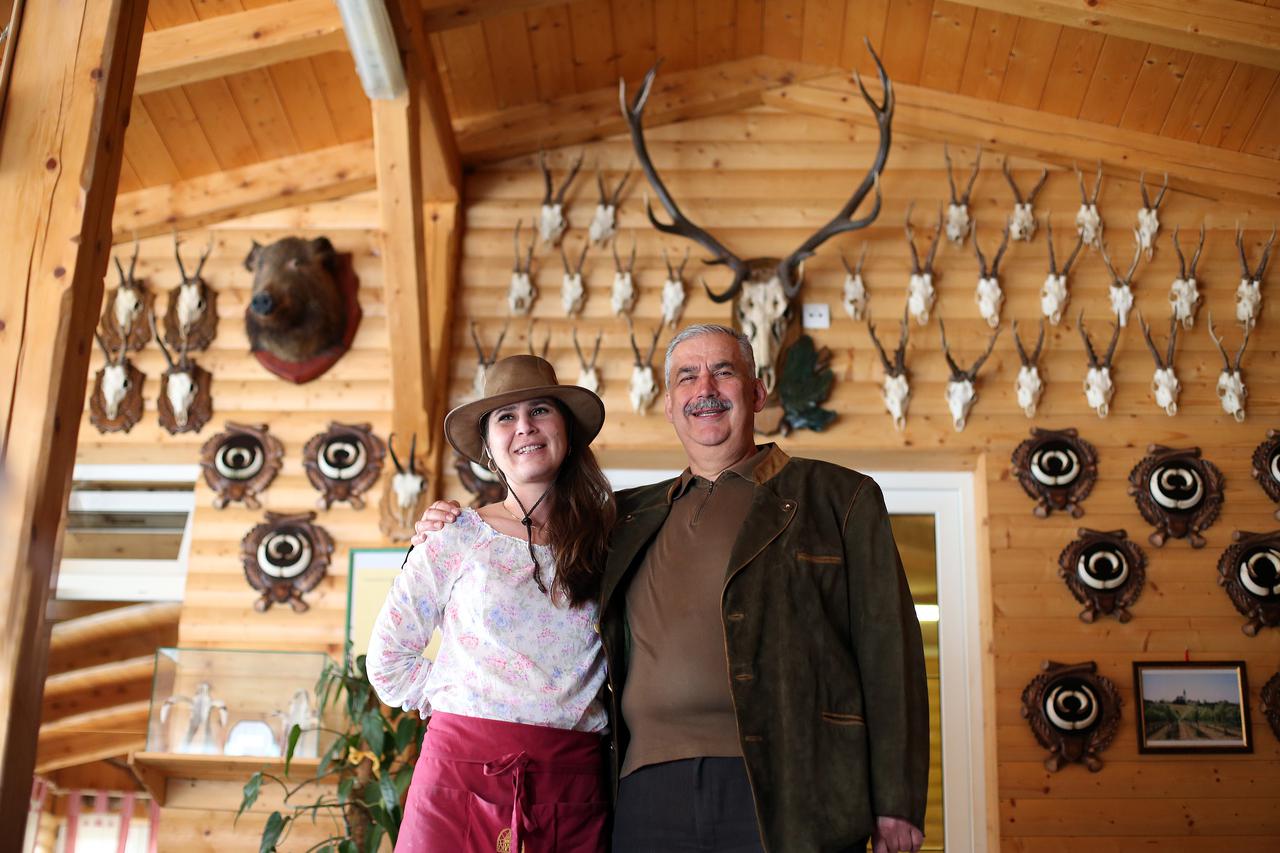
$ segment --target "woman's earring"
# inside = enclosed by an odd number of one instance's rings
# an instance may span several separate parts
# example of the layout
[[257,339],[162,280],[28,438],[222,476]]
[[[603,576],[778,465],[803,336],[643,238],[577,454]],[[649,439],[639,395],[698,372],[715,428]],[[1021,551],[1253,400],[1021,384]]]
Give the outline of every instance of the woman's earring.
[[484,466],[492,473],[498,473],[496,462],[488,451],[487,445],[485,445],[482,454]]

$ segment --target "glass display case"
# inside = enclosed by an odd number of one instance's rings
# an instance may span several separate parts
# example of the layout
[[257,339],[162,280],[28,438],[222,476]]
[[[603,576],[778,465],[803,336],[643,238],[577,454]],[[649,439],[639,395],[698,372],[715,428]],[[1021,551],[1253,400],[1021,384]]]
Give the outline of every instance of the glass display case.
[[157,650],[146,746],[146,753],[236,757],[283,758],[290,730],[295,723],[303,729],[293,755],[297,759],[314,759],[324,754],[336,736],[319,728],[340,729],[339,710],[331,707],[322,718],[314,689],[329,658],[324,653],[161,648]]

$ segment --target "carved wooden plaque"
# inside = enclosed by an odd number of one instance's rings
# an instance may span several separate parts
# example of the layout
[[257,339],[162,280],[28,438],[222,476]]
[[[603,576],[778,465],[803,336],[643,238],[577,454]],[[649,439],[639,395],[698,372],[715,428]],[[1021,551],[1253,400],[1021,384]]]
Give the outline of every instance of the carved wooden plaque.
[[261,507],[258,497],[276,477],[281,467],[284,455],[282,443],[269,433],[267,424],[252,425],[227,422],[225,431],[212,437],[202,445],[200,462],[206,483],[217,493],[212,505],[220,510],[233,501],[240,501],[253,510]]
[[1098,772],[1104,764],[1098,754],[1108,747],[1116,734],[1120,717],[1121,699],[1113,681],[1097,674],[1096,663],[1092,661],[1071,665],[1047,661],[1042,666],[1042,672],[1029,683],[1022,693],[1022,716],[1027,719],[1038,743],[1050,752],[1043,765],[1051,772],[1056,772],[1067,763],[1083,763],[1092,772]]
[[274,604],[288,603],[296,613],[309,609],[301,595],[315,588],[325,575],[334,549],[333,540],[324,529],[313,524],[315,513],[289,514],[266,512],[266,521],[254,527],[242,540],[241,556],[246,578],[251,586],[263,594],[254,604],[255,611],[264,612]]
[[1054,511],[1067,511],[1076,519],[1085,513],[1080,504],[1091,492],[1097,477],[1097,453],[1092,444],[1078,437],[1077,429],[1053,430],[1033,428],[1029,439],[1024,440],[1015,450],[1012,456],[1012,471],[1028,496],[1037,502],[1033,512],[1037,517],[1044,518]]
[[[1266,494],[1273,502],[1280,503],[1280,431],[1268,430],[1267,439],[1255,449],[1252,459],[1251,473]],[[1274,513],[1276,518],[1280,520],[1280,507]]]
[[1151,444],[1147,455],[1130,472],[1128,493],[1135,498],[1142,517],[1157,529],[1148,537],[1152,546],[1161,547],[1168,538],[1187,538],[1193,548],[1202,548],[1206,543],[1201,533],[1216,520],[1223,502],[1223,476],[1217,467],[1203,458],[1199,447],[1180,449]]
[[1218,562],[1219,580],[1238,611],[1248,619],[1241,629],[1247,636],[1254,636],[1264,627],[1280,627],[1280,530],[1262,534],[1235,530],[1232,536],[1233,544],[1224,551]]
[[386,448],[384,442],[372,434],[370,424],[345,424],[331,422],[327,430],[311,438],[303,449],[303,465],[309,480],[321,494],[317,505],[327,510],[334,502],[347,501],[358,510],[366,505],[362,495],[378,481]]
[[1059,559],[1060,573],[1076,600],[1086,607],[1078,616],[1083,622],[1092,623],[1100,615],[1114,616],[1122,623],[1130,621],[1132,615],[1128,609],[1139,597],[1145,582],[1146,557],[1137,544],[1128,539],[1125,530],[1100,531],[1081,528],[1078,532],[1079,537],[1062,551]]
[[1263,686],[1261,692],[1262,711],[1276,737],[1280,740],[1280,672],[1276,672]]

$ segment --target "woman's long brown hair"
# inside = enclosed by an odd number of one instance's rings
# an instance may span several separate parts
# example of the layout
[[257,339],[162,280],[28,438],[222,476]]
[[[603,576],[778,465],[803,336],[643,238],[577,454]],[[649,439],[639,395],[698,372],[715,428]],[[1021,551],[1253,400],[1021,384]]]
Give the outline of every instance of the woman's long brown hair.
[[[609,539],[616,517],[616,505],[612,489],[589,446],[579,446],[572,435],[578,427],[572,415],[565,406],[553,398],[553,402],[561,414],[568,432],[569,450],[559,470],[552,495],[553,504],[546,529],[547,539],[557,566],[549,594],[576,607],[595,600],[598,596]],[[480,421],[481,433],[487,438],[488,414]]]

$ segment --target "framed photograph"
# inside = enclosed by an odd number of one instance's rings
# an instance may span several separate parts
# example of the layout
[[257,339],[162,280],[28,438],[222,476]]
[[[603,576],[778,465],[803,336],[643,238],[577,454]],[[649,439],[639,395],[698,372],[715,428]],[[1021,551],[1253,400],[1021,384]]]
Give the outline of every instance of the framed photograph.
[[1251,753],[1253,749],[1249,717],[1247,680],[1244,661],[1185,662],[1134,661],[1134,684],[1138,722],[1139,753]]

